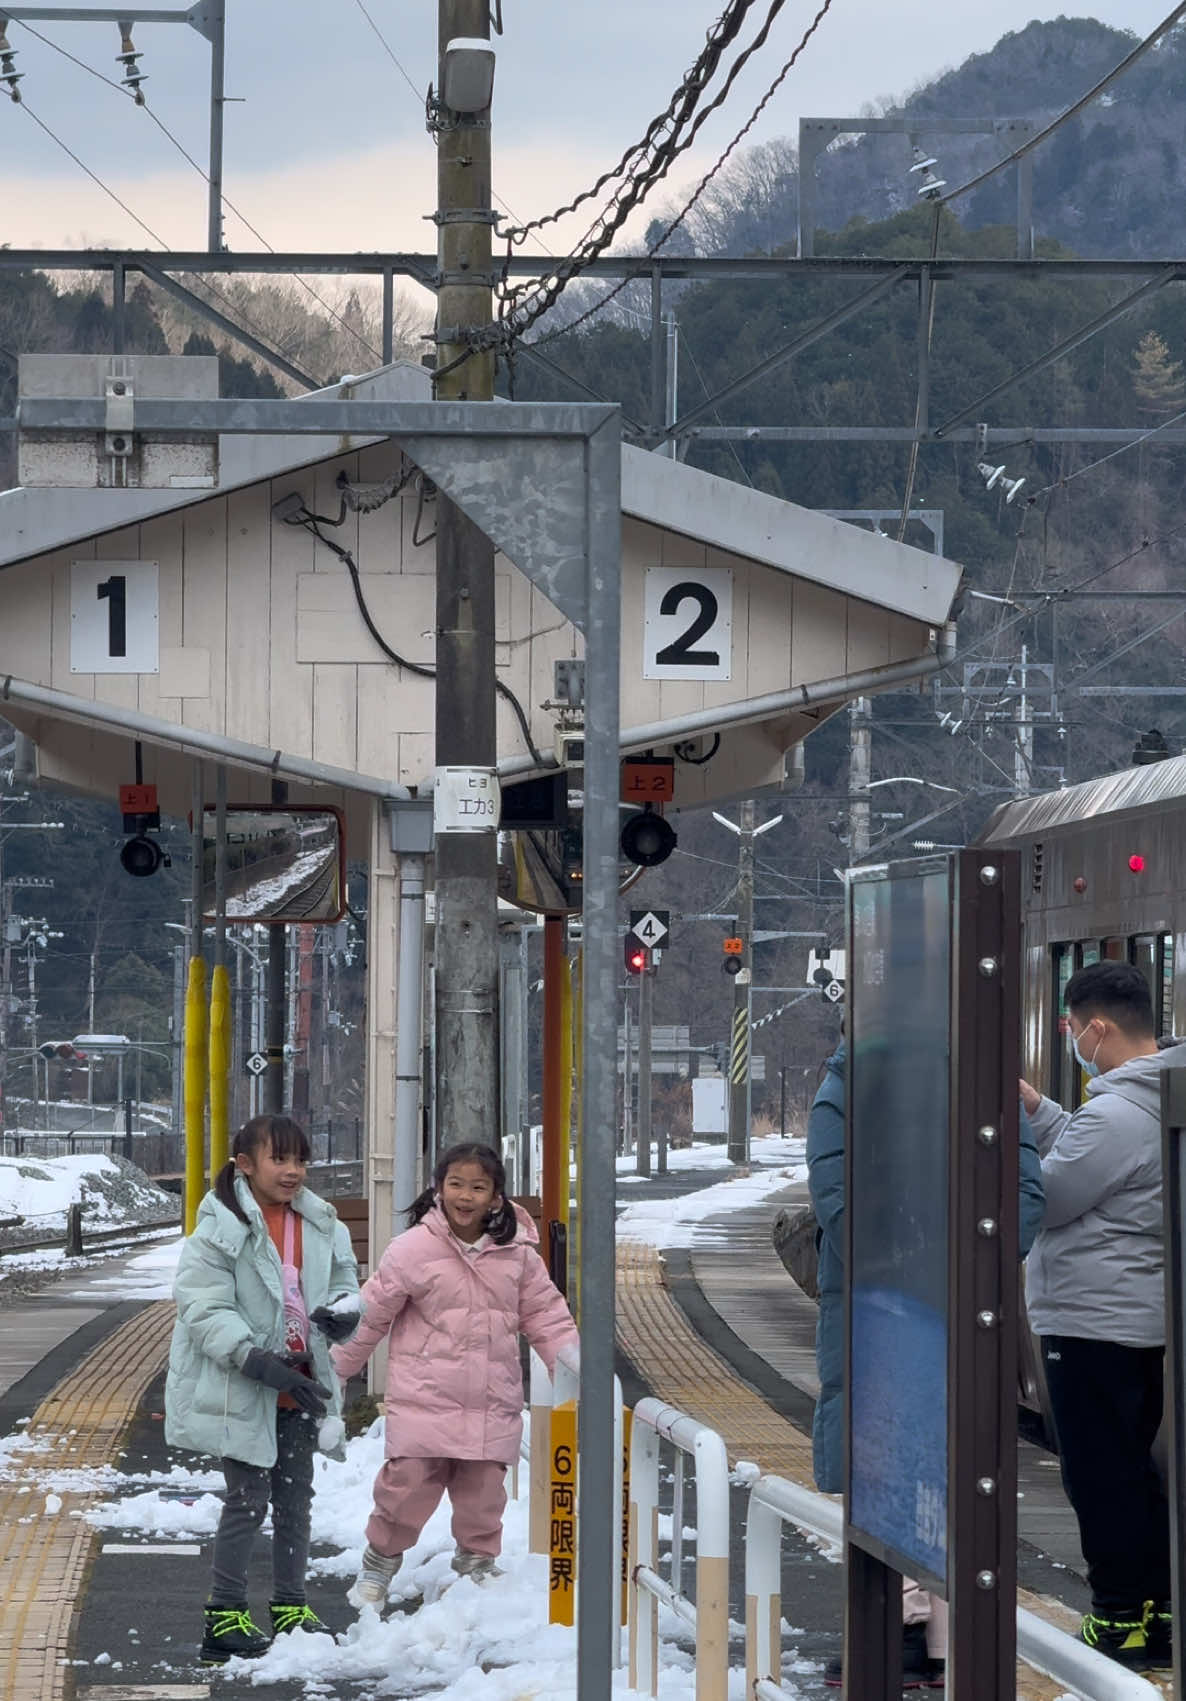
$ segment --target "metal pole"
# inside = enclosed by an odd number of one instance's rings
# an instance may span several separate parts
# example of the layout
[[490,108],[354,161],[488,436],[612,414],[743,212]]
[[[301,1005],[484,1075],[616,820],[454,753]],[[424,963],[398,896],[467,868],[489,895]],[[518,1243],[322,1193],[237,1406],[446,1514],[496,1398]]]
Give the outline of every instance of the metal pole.
[[849,810],[849,863],[857,863],[868,853],[871,837],[870,822],[869,784],[871,776],[871,705],[869,699],[860,696],[851,703],[849,790],[851,800]]
[[394,1238],[402,1225],[402,1214],[417,1196],[421,1137],[420,1103],[423,1008],[425,909],[425,856],[406,852],[399,858],[399,911],[395,1066],[394,1147],[392,1182],[391,1234]]
[[[653,970],[647,967],[639,977],[638,1086],[638,1135],[639,1173],[650,1173],[652,1134],[652,1044]],[[645,1152],[646,1168],[642,1169],[642,1157]]]
[[[636,1174],[647,1178],[651,1177],[651,1147],[649,1135],[644,1139],[641,1082],[642,1058],[642,983],[646,976],[642,974],[639,978],[638,1041],[638,1097],[634,1097],[635,1072],[633,1058],[627,1053],[627,1087],[630,1094],[634,1121],[633,1129],[635,1144]],[[627,994],[627,1007],[629,1003],[629,988]]]
[[116,260],[112,268],[112,353],[121,356],[126,350],[126,310],[125,270],[123,262]]
[[[497,832],[460,832],[438,816],[435,859],[436,1069],[436,1126],[440,1145],[494,1134],[499,1102],[497,890]],[[436,768],[458,767],[492,779],[496,767],[494,545],[442,492],[437,497],[435,747]],[[494,352],[470,353],[467,333],[492,321],[490,111],[472,115],[449,113],[437,137],[439,277],[436,330],[437,400],[493,400]],[[455,38],[490,38],[489,0],[438,0],[440,87],[444,86],[445,47]]]
[[[679,339],[678,324],[674,312],[669,311],[666,317],[666,351],[665,426],[673,425],[678,416],[678,357]],[[672,437],[665,445],[666,452],[671,459],[678,459],[678,441]]]
[[394,324],[394,275],[391,267],[384,268],[382,279],[382,357],[384,364],[390,364],[393,360]]
[[[268,1065],[265,1080],[263,1110],[277,1116],[283,1112],[285,1099],[285,1052],[287,1017],[287,986],[286,963],[287,930],[283,922],[268,925],[268,961],[266,1027],[266,1046]],[[287,782],[272,780],[270,800],[274,803],[287,803],[288,791]]]
[[589,519],[586,594],[586,698],[588,713],[584,772],[581,1204],[579,1227],[579,1274],[581,1342],[581,1418],[578,1447],[580,1481],[591,1489],[581,1496],[578,1520],[580,1579],[578,1607],[577,1701],[609,1701],[613,1680],[621,1509],[607,1489],[615,1473],[614,1370],[615,1326],[615,1145],[617,986],[621,957],[618,928],[620,556],[620,427],[617,419],[590,438],[585,456]]
[[192,772],[192,801],[191,882],[189,959],[185,1005],[184,1050],[184,1114],[185,1136],[184,1224],[187,1235],[193,1231],[203,1188],[204,1158],[204,1118],[206,1095],[206,1027],[205,964],[202,954],[203,886],[203,834],[204,792],[202,763],[195,761]]
[[[171,1047],[172,1069],[172,1129],[174,1144],[183,1129],[183,1074],[184,1052],[185,986],[185,954],[183,945],[177,943],[173,950],[173,993]],[[90,1098],[91,1065],[88,1057],[88,1102]],[[172,1158],[167,1167],[173,1168]]]
[[738,884],[737,888],[738,936],[743,942],[742,968],[734,978],[733,1019],[731,1041],[728,1131],[728,1157],[732,1163],[745,1163],[749,1157],[750,1019],[753,957],[754,871],[754,830],[756,822],[756,805],[752,799],[741,804]]
[[624,1003],[623,1029],[624,1037],[622,1101],[623,1099],[623,1152],[629,1154],[633,1148],[633,1076],[630,992],[628,986]]
[[548,1249],[551,1223],[564,1220],[563,1202],[567,1197],[568,1178],[566,1162],[567,1131],[563,1126],[564,1089],[563,1074],[564,1040],[562,983],[566,968],[565,945],[566,924],[563,917],[548,915],[544,921],[542,1055],[542,1128],[541,1222],[544,1245]]
[[208,250],[212,253],[222,252],[224,245],[222,214],[223,138],[225,103],[225,0],[206,0],[206,32],[211,44],[210,121],[208,212]]
[[650,334],[651,370],[650,423],[656,437],[660,437],[664,426],[670,421],[665,408],[667,385],[665,365],[667,351],[662,314],[662,272],[658,265],[652,265],[650,277]]

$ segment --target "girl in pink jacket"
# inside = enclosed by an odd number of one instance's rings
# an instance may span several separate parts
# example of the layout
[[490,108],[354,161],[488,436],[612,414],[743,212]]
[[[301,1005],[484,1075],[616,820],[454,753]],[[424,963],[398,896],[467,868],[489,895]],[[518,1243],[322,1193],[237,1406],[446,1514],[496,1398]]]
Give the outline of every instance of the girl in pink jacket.
[[505,1198],[505,1172],[497,1152],[486,1144],[452,1145],[436,1164],[433,1185],[409,1207],[410,1229],[391,1242],[362,1291],[363,1319],[353,1339],[333,1349],[334,1366],[343,1380],[359,1372],[383,1337],[388,1339],[385,1461],[376,1480],[361,1570],[347,1598],[356,1606],[383,1606],[390,1583],[446,1489],[452,1504],[453,1570],[481,1581],[495,1572],[505,1503],[504,1471],[518,1458],[524,1399],[517,1337],[523,1333],[552,1369],[561,1347],[578,1342],[574,1322],[537,1251],[538,1237],[528,1215]]

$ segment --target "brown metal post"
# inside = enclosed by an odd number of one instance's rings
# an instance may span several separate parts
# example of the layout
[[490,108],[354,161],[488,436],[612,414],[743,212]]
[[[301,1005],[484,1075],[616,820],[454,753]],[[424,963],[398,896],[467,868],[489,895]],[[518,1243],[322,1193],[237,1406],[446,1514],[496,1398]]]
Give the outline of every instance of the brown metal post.
[[949,1701],[1012,1701],[1016,1688],[1016,1402],[1018,1262],[1018,1156],[1021,947],[1018,853],[977,850],[958,854],[953,909],[952,1147],[949,1166],[948,1531],[949,1641],[946,1678]]

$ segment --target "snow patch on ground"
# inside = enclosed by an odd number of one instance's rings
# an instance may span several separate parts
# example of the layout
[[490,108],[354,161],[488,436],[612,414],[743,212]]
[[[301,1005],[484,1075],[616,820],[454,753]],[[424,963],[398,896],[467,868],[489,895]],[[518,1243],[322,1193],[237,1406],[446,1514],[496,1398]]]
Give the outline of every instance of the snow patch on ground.
[[807,1179],[803,1139],[771,1138],[753,1141],[750,1174],[733,1175],[719,1183],[677,1199],[647,1198],[630,1203],[617,1219],[617,1238],[659,1247],[686,1247],[709,1240],[700,1227],[706,1219],[754,1206],[781,1189]]
[[[285,1684],[305,1698],[361,1693],[378,1698],[425,1694],[437,1701],[575,1701],[576,1630],[549,1624],[547,1558],[528,1553],[528,1472],[519,1472],[519,1496],[508,1503],[500,1565],[505,1573],[482,1586],[453,1576],[449,1505],[444,1501],[407,1557],[392,1589],[393,1603],[422,1592],[423,1604],[409,1612],[394,1611],[384,1620],[371,1610],[355,1615],[339,1639],[297,1633],[278,1639],[260,1660],[231,1662],[223,1669],[225,1678],[240,1688]],[[310,1603],[342,1623],[341,1589],[360,1564],[373,1480],[383,1460],[382,1420],[348,1444],[344,1460],[317,1458],[311,1532],[317,1552],[310,1566]],[[217,1521],[220,1500],[204,1490],[220,1483],[220,1473],[177,1466],[170,1472],[117,1479],[129,1491],[88,1509],[87,1520],[103,1529],[154,1540],[208,1539]],[[685,1633],[665,1612],[661,1618],[659,1701],[694,1701],[694,1659]],[[744,1701],[744,1672],[740,1667],[730,1673],[729,1701]],[[625,1669],[614,1672],[613,1696],[631,1696]],[[31,1436],[27,1463],[42,1483],[35,1436]],[[44,1488],[58,1480],[44,1468]],[[334,1579],[331,1589],[318,1588],[319,1579]]]
[[84,1227],[107,1228],[177,1215],[178,1199],[148,1180],[141,1170],[123,1158],[95,1153],[51,1158],[0,1156],[0,1218],[23,1217],[23,1227],[44,1229],[47,1235],[64,1228],[67,1208],[74,1203],[82,1206]]

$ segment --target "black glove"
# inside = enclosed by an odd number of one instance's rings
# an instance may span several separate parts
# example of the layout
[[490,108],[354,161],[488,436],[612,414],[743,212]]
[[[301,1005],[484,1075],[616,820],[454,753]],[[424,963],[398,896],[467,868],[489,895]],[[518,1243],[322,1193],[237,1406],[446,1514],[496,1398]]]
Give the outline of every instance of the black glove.
[[354,1333],[359,1323],[360,1311],[356,1309],[346,1312],[336,1311],[327,1306],[320,1306],[311,1313],[309,1319],[333,1343],[342,1342]]
[[311,1365],[311,1355],[307,1353],[284,1355],[251,1347],[241,1367],[244,1375],[293,1398],[303,1412],[318,1418],[326,1414],[330,1391],[306,1374],[301,1367]]

